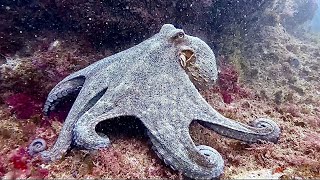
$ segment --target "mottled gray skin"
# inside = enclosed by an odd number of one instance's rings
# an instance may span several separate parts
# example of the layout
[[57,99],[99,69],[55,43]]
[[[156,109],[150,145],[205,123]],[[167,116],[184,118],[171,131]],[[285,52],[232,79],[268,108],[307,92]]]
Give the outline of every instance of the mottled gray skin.
[[206,88],[214,84],[217,78],[217,69],[214,54],[207,44],[198,38],[184,34],[183,30],[177,29],[172,25],[166,24],[161,29],[159,33],[137,45],[124,51],[103,59],[87,67],[68,76],[54,87],[48,96],[44,109],[45,113],[53,109],[59,100],[71,93],[80,91],[64,123],[62,130],[56,143],[51,149],[42,153],[42,157],[49,160],[57,160],[69,149],[71,144],[90,150],[105,148],[110,145],[110,140],[105,136],[99,136],[95,130],[96,125],[102,121],[121,116],[134,116],[140,119],[147,129],[153,148],[161,159],[172,168],[182,172],[185,176],[196,179],[210,179],[219,176],[223,171],[224,163],[220,154],[211,147],[202,145],[196,146],[188,133],[191,121],[196,120],[206,127],[222,135],[251,143],[261,140],[276,142],[280,133],[280,129],[273,121],[266,119],[258,119],[250,126],[229,119],[221,115],[210,106],[199,93],[198,90]]

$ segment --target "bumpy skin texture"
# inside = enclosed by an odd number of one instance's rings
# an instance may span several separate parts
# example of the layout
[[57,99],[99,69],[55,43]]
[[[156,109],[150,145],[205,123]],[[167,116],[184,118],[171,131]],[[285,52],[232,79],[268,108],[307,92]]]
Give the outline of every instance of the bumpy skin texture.
[[280,133],[280,129],[273,121],[266,119],[259,119],[249,126],[229,119],[216,112],[203,98],[197,91],[212,85],[217,80],[217,69],[214,54],[207,44],[198,38],[187,35],[180,29],[176,29],[173,25],[165,24],[157,34],[132,48],[103,59],[83,69],[68,76],[54,87],[48,96],[44,109],[45,113],[53,109],[57,102],[70,94],[78,94],[76,99],[65,121],[64,125],[56,143],[49,151],[42,152],[42,157],[48,160],[57,160],[69,149],[71,144],[90,150],[108,147],[110,142],[107,136],[99,136],[95,130],[96,125],[102,121],[121,116],[134,116],[140,119],[146,128],[154,149],[160,158],[173,169],[180,171],[187,177],[198,179],[210,179],[219,176],[223,171],[224,163],[220,154],[212,148],[204,145],[196,146],[189,135],[189,125],[194,120],[222,135],[251,143],[261,140],[276,142]]

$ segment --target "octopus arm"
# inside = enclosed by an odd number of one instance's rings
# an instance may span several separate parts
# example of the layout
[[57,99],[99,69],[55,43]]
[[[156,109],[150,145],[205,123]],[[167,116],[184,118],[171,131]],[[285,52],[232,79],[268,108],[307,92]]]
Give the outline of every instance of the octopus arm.
[[[196,146],[190,136],[187,127],[183,128],[180,130],[172,128],[166,127],[162,127],[160,131],[153,128],[148,128],[147,133],[149,137],[152,144],[152,148],[156,153],[160,159],[161,159],[169,166],[173,169],[182,172],[186,176],[190,178],[197,179],[211,179],[217,177],[222,173],[224,164],[223,160],[221,156],[217,151],[210,147],[204,146]],[[210,157],[209,159],[203,152],[203,151],[211,150]]]
[[70,97],[75,99],[76,97],[79,93],[85,81],[85,77],[83,76],[78,76],[73,78],[69,78],[66,80],[64,80],[57,84],[51,91],[48,96],[46,101],[44,105],[43,111],[45,115],[47,115],[51,112],[49,111],[53,111],[57,105],[67,98]]
[[[100,114],[91,113],[90,110],[81,117],[77,122],[74,127],[73,132],[73,143],[75,146],[89,150],[95,150],[108,147],[111,143],[107,135],[102,133],[98,133],[97,130],[97,125],[103,121],[108,121],[112,120],[117,117],[121,117],[128,116],[122,111],[118,109],[120,108],[115,108],[107,107],[107,109],[111,108],[107,112]],[[103,128],[108,128],[106,127],[100,126],[102,127],[101,131],[103,131]]]
[[49,93],[43,108],[43,112],[46,116],[47,115],[56,108],[56,106],[68,98],[75,99],[76,99],[80,91],[84,85],[86,80],[87,79],[91,77],[94,72],[104,67],[105,67],[109,66],[111,62],[109,57],[104,59],[100,61],[98,61],[83,69],[75,72],[66,77],[55,86]]
[[248,125],[232,120],[223,116],[215,110],[211,108],[209,116],[200,120],[197,120],[200,124],[224,136],[235,139],[243,141],[250,143],[256,143],[260,141],[268,141],[276,143],[278,141],[280,134],[280,129],[278,125],[273,121],[269,119],[265,118],[259,118],[253,121]]

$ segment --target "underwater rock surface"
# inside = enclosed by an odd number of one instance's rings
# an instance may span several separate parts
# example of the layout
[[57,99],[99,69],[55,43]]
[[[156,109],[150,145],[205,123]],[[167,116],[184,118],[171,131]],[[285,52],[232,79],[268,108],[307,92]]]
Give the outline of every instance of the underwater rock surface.
[[191,136],[197,144],[205,144],[216,149],[225,161],[225,169],[221,179],[228,179],[233,176],[262,169],[282,174],[282,178],[319,178],[320,124],[319,74],[320,60],[319,35],[310,33],[304,24],[312,19],[317,7],[314,0],[252,0],[228,1],[220,0],[142,1],[79,1],[75,3],[67,0],[61,1],[10,1],[5,0],[0,2],[0,147],[0,177],[9,178],[164,178],[172,179],[183,178],[180,174],[165,166],[147,144],[147,138],[138,131],[135,124],[129,124],[130,130],[134,135],[128,135],[119,132],[117,128],[108,135],[112,142],[112,147],[92,154],[80,151],[70,151],[62,160],[49,165],[34,157],[28,157],[27,147],[36,137],[45,139],[48,147],[52,147],[72,102],[69,98],[64,102],[65,107],[57,107],[58,112],[44,118],[40,111],[47,95],[53,86],[68,75],[104,57],[109,56],[141,42],[157,32],[163,23],[171,23],[184,29],[188,33],[201,38],[213,49],[216,56],[219,71],[217,85],[201,93],[209,104],[228,118],[237,119],[243,123],[249,123],[245,120],[260,117],[271,117],[278,122],[283,133],[278,144],[249,145],[222,138],[196,123],[190,126]]

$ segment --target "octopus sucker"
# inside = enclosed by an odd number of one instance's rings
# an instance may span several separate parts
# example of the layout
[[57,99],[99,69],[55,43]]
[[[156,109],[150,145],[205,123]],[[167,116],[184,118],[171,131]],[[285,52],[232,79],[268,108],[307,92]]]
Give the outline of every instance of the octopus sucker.
[[72,96],[76,96],[79,92],[84,84],[85,78],[81,76],[61,83],[54,88],[49,94],[45,103],[43,110],[44,114],[47,115],[51,112],[49,111],[53,111],[57,105],[68,97]]

